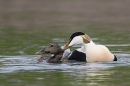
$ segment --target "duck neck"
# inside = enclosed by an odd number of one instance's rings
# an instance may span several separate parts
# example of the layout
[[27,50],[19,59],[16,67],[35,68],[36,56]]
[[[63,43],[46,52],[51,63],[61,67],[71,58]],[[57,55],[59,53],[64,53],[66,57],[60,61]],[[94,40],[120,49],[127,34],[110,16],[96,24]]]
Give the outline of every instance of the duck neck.
[[94,46],[96,44],[92,41],[90,41],[90,43],[85,44],[87,43],[83,44],[82,43],[81,50],[83,52],[85,52],[87,47],[90,46]]
[[96,44],[91,40],[89,44],[88,42],[86,45],[86,43],[81,46],[92,46]]
[[61,52],[54,54],[53,58],[55,58],[61,60],[61,59],[63,55],[63,51],[62,50]]

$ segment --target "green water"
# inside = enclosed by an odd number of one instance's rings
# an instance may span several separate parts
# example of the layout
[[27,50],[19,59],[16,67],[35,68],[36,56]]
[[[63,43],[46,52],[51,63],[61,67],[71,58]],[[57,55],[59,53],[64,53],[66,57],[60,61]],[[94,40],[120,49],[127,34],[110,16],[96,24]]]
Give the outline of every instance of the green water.
[[[58,28],[56,32],[61,33],[59,34],[55,34],[55,32],[51,31],[51,27],[47,30],[38,29],[33,31],[28,30],[22,32],[20,31],[16,28],[12,27],[8,27],[8,28],[2,30],[1,42],[0,44],[1,48],[0,65],[0,85],[3,86],[56,86],[58,85],[63,86],[79,86],[79,85],[83,86],[87,85],[88,86],[110,86],[116,85],[120,86],[125,85],[130,85],[129,80],[129,73],[130,67],[129,69],[130,61],[129,47],[130,45],[128,39],[129,39],[129,35],[125,32],[120,33],[112,32],[109,30],[104,30],[95,28],[91,29],[84,30],[85,33],[89,33],[92,37],[93,41],[98,44],[103,44],[107,46],[111,51],[113,53],[118,56],[118,61],[116,62],[100,63],[70,63],[54,64],[46,63],[45,61],[40,63],[36,62],[36,58],[41,56],[33,54],[34,53],[49,43],[54,42],[59,44],[60,45],[64,45],[64,44],[67,40],[71,34],[70,33],[58,30]],[[74,48],[70,49],[73,50]]]
[[[0,86],[59,86],[118,86],[129,86],[130,84],[129,80],[130,74],[130,35],[129,33],[130,29],[129,22],[130,24],[129,10],[130,6],[128,2],[130,0],[116,0],[112,1],[104,0],[93,0],[95,1],[89,0],[57,0],[53,1],[47,0],[42,1],[42,0],[30,2],[27,0],[19,2],[19,0],[9,2],[5,0],[1,1],[0,10]],[[96,63],[86,63],[82,62],[68,63],[54,64],[44,62],[46,61],[41,62],[37,62],[36,58],[41,56],[39,55],[35,55],[35,51],[36,52],[45,46],[50,43],[56,43],[60,45],[64,45],[69,38],[72,33],[77,32],[75,31],[80,31],[88,34],[93,40],[97,44],[102,44],[108,47],[112,53],[116,55],[118,59],[118,62]],[[70,49],[73,50],[78,47],[74,47]]]

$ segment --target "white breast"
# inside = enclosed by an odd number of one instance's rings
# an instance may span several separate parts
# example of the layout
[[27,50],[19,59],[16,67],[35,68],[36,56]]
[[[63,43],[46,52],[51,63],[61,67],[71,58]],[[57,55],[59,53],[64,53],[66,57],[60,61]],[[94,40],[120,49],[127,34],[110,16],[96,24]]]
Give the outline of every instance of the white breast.
[[[69,48],[65,50],[61,59],[61,61],[65,58],[69,58],[69,56],[71,53],[70,49]],[[61,46],[62,50],[64,46]]]

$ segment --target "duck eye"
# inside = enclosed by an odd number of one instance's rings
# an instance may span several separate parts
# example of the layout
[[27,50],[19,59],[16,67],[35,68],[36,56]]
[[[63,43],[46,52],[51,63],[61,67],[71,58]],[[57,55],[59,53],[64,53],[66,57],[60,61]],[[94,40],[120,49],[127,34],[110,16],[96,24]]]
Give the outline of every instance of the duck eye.
[[55,46],[51,44],[50,47],[51,47]]

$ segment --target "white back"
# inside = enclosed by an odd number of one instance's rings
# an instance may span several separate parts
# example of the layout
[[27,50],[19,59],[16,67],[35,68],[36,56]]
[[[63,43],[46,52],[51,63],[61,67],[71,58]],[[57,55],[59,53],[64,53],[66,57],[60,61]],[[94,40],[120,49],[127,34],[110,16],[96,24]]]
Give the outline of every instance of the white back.
[[97,45],[90,43],[92,44],[87,44],[83,45],[86,47],[86,52],[85,50],[86,56],[86,60],[89,62],[96,62],[96,61],[100,62],[109,61],[113,61],[114,57],[114,56],[108,49],[108,48],[103,45]]

